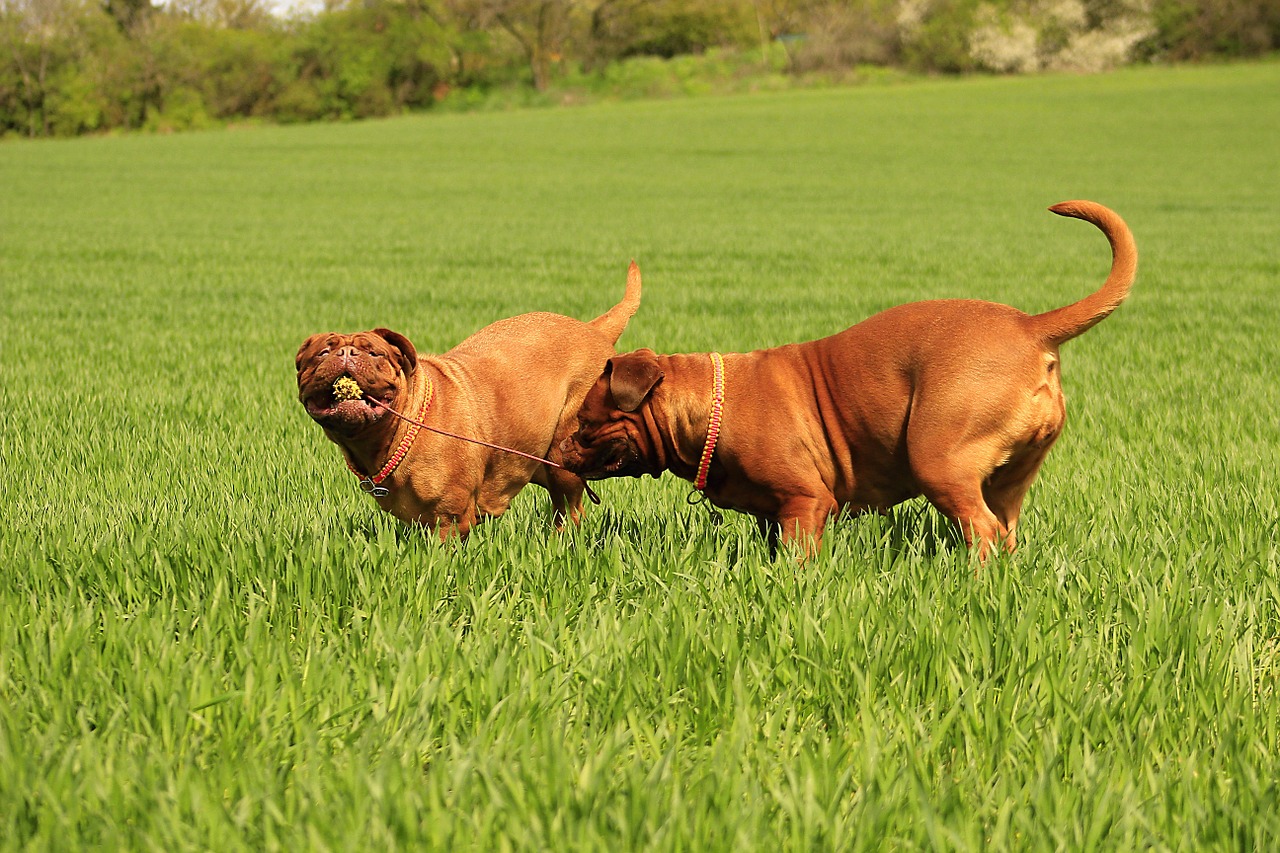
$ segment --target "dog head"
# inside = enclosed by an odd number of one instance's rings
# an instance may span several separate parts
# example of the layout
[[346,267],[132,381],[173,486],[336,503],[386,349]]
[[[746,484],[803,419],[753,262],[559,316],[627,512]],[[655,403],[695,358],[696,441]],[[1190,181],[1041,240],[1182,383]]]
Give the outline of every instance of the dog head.
[[[300,347],[295,360],[300,401],[310,416],[326,430],[343,437],[357,436],[389,416],[386,410],[369,402],[368,396],[392,406],[396,398],[410,390],[410,380],[417,366],[417,352],[404,335],[383,328],[351,334],[327,333],[312,335]],[[364,398],[340,400],[334,394],[334,382],[346,376],[358,383]]]
[[656,474],[641,448],[648,445],[643,428],[643,408],[650,399],[653,390],[661,381],[664,374],[653,350],[643,350],[615,356],[607,362],[603,373],[588,392],[578,413],[578,429],[561,444],[564,467],[586,479],[602,479],[620,476],[639,476],[645,473]]

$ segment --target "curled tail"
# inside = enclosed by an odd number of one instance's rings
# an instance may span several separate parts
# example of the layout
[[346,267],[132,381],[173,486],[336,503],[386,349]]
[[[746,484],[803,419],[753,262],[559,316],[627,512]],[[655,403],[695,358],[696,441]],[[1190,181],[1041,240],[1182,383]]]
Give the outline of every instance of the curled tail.
[[624,297],[620,302],[608,311],[589,323],[606,335],[611,342],[615,344],[640,305],[641,297],[641,274],[638,266],[633,259],[629,267]]
[[1059,203],[1049,208],[1055,214],[1086,220],[1099,228],[1109,240],[1113,254],[1112,268],[1108,277],[1100,289],[1078,302],[1032,317],[1031,322],[1047,344],[1056,346],[1081,334],[1105,318],[1122,303],[1127,296],[1135,279],[1137,267],[1137,248],[1131,232],[1120,216],[1104,206],[1090,201],[1076,200]]

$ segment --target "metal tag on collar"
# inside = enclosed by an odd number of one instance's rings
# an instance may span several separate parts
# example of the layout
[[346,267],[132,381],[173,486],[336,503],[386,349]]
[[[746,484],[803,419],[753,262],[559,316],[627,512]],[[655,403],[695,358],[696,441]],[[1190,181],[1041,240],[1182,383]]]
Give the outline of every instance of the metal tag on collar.
[[359,481],[360,488],[375,498],[385,497],[389,495],[389,489],[381,485],[374,483],[371,477],[367,477]]
[[710,515],[710,519],[713,526],[719,526],[723,521],[723,514],[715,507],[710,502],[705,492],[694,489],[690,491],[687,497],[687,503],[691,505],[696,505],[700,504],[704,505]]

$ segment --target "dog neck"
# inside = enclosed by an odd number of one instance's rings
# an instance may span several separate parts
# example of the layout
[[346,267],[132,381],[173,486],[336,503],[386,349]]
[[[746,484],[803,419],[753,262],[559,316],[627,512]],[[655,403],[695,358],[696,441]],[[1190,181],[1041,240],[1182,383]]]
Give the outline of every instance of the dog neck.
[[[412,426],[390,414],[386,414],[367,430],[354,436],[338,436],[326,431],[327,436],[339,446],[351,467],[362,477],[371,477],[380,471]],[[394,399],[392,406],[400,411],[417,412],[426,392],[426,364],[420,360],[417,368]]]
[[[648,444],[646,457],[654,464],[654,477],[666,470],[687,481],[694,483],[705,447],[712,416],[714,376],[713,364],[708,354],[661,356],[662,369],[669,378],[679,378],[678,382],[663,382],[654,389],[650,403],[642,408],[641,431]],[[673,394],[671,388],[680,388]]]

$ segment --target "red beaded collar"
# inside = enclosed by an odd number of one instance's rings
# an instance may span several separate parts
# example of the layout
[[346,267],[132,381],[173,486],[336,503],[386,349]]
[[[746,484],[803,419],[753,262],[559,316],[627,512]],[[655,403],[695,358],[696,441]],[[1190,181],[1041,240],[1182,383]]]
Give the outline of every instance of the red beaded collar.
[[[386,497],[389,493],[389,489],[381,485],[397,467],[412,445],[420,429],[419,424],[411,422],[395,451],[377,474],[367,477],[360,473],[344,450],[344,455],[347,466],[360,480],[359,484],[362,489],[374,497]],[[416,421],[422,421],[434,400],[434,386],[425,369],[419,368],[425,380],[425,391]]]
[[718,440],[721,424],[724,393],[724,374],[722,356],[717,352],[711,352],[710,356],[713,364],[713,384],[712,407],[706,440],[694,485],[696,489],[700,491],[705,489],[710,463]]

